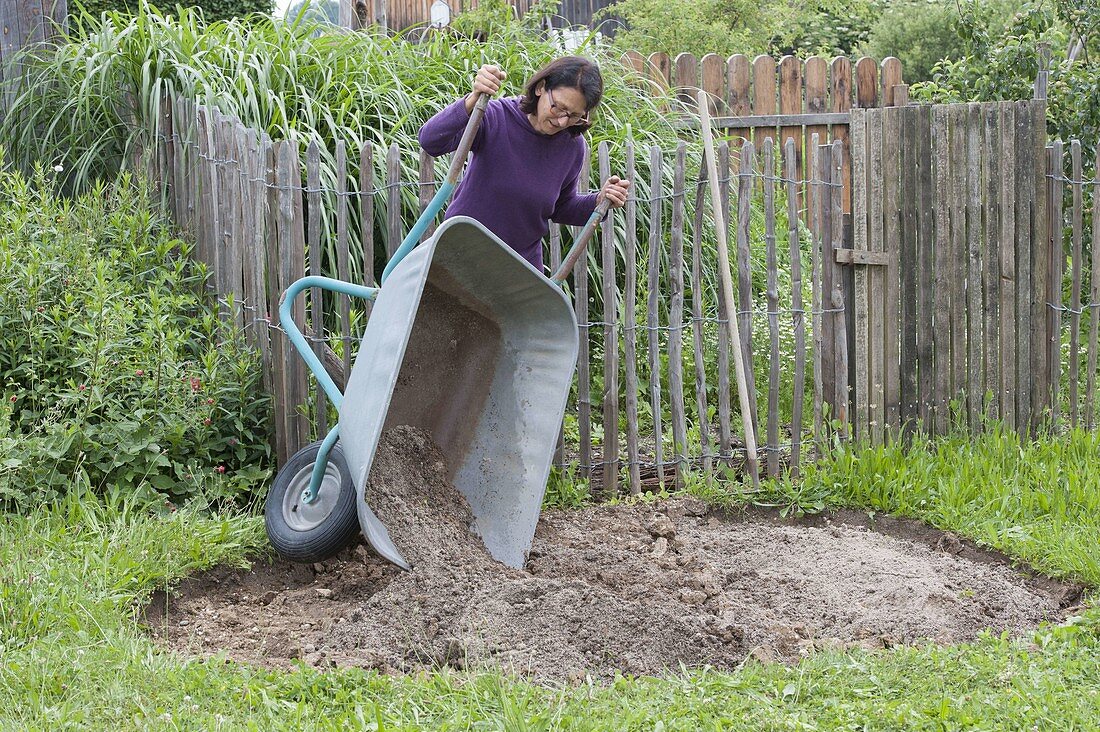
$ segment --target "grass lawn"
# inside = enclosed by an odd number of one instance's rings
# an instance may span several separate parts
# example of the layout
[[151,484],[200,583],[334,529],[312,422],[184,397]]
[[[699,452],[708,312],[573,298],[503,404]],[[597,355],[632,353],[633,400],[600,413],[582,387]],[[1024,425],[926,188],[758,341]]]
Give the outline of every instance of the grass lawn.
[[[1100,607],[1017,640],[988,635],[966,645],[817,654],[795,667],[748,662],[735,673],[696,672],[663,678],[622,678],[612,685],[547,689],[497,675],[448,673],[391,678],[357,670],[323,672],[304,666],[292,672],[265,671],[219,660],[203,662],[159,652],[135,623],[150,593],[195,570],[224,562],[241,563],[267,546],[260,519],[251,515],[216,516],[195,509],[156,513],[121,502],[71,499],[24,516],[5,515],[0,531],[0,729],[506,729],[764,729],[1091,730],[1100,728]],[[972,439],[951,438],[907,451],[899,448],[839,452],[811,469],[800,484],[778,483],[755,500],[788,506],[843,505],[915,516],[1020,557],[1049,572],[1100,586],[1100,436],[1079,432],[1026,444],[996,432]],[[735,494],[711,488],[711,499],[732,502]]]

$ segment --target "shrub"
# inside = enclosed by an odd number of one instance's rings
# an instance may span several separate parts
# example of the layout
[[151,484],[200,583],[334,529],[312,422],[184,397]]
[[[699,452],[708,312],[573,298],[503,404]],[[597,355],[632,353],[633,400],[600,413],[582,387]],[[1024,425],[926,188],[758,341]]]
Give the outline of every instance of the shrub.
[[768,13],[775,3],[757,3],[746,0],[621,0],[599,14],[602,18],[612,14],[621,18],[628,26],[615,34],[614,46],[621,51],[634,50],[646,55],[656,52],[664,52],[672,56],[686,51],[700,57],[711,52],[726,56],[736,53],[753,54],[767,52],[772,16]]
[[304,12],[306,17],[313,21],[327,22],[335,25],[339,24],[340,14],[340,4],[338,0],[297,0],[286,10],[285,17],[289,19],[294,19]]
[[[1047,130],[1052,137],[1064,140],[1080,139],[1085,148],[1085,160],[1091,161],[1095,144],[1100,138],[1100,86],[1096,83],[1100,70],[1100,30],[1082,21],[1077,11],[1081,0],[1059,0],[1052,9],[1046,2],[1024,5],[1003,30],[992,28],[974,17],[963,16],[963,29],[967,42],[967,53],[955,60],[946,60],[937,65],[931,82],[914,86],[911,93],[917,99],[939,102],[1014,100],[1031,99],[1039,67],[1039,45],[1047,42],[1052,50],[1048,91]],[[1085,42],[1085,49],[1073,60],[1067,55],[1071,30]]]
[[876,58],[894,56],[901,60],[906,80],[910,82],[928,80],[936,63],[945,58],[957,58],[965,53],[965,46],[958,30],[959,17],[955,5],[938,0],[905,0],[885,9],[869,31],[868,40],[863,49],[866,54]]
[[828,57],[837,56],[855,56],[863,45],[868,41],[872,27],[883,11],[884,0],[809,0],[792,4],[788,8],[788,16],[777,30],[771,42],[773,55],[793,54],[803,56],[816,54]]
[[232,327],[203,304],[204,273],[187,259],[188,245],[171,237],[151,213],[146,193],[126,177],[70,202],[54,198],[55,176],[40,171],[32,182],[17,173],[0,173],[0,321],[0,503],[19,506],[55,499],[73,489],[118,489],[159,493],[178,501],[202,492],[206,498],[227,499],[243,495],[267,478],[269,401],[261,392],[258,358]]
[[877,58],[896,56],[901,60],[907,83],[931,80],[935,65],[942,61],[959,59],[967,53],[969,46],[967,36],[971,25],[996,30],[1005,27],[1015,6],[1003,0],[966,0],[960,3],[949,0],[902,0],[886,7],[870,29],[867,41],[862,48],[867,55]]
[[[246,16],[253,13],[271,13],[274,5],[273,0],[170,0],[163,4],[168,11],[177,6],[199,8],[208,22]],[[74,15],[84,11],[95,18],[105,12],[116,11],[135,14],[139,11],[142,0],[70,0],[70,13]]]

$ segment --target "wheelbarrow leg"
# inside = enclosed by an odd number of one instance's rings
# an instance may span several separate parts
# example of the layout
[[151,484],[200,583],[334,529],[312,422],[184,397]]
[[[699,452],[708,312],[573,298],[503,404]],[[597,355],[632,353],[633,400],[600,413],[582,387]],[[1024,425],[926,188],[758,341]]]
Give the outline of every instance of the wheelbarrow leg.
[[320,446],[313,469],[310,484],[301,496],[304,504],[311,504],[316,500],[320,486],[326,471],[330,452],[339,438],[339,424],[337,424],[327,434]]
[[[339,408],[343,400],[343,395],[324,369],[292,318],[291,309],[293,300],[304,290],[313,287],[371,300],[377,297],[378,289],[317,276],[308,276],[295,281],[285,292],[279,308],[280,321],[287,336],[302,357],[333,404]],[[339,504],[340,508],[321,522],[335,525],[345,519],[344,512],[349,510],[357,516],[361,531],[371,545],[382,557],[406,570],[410,568],[391,540],[386,529],[364,502],[363,495],[364,486],[357,485],[352,488],[357,497],[349,505]],[[317,501],[330,466],[330,456],[339,439],[339,425],[335,425],[317,446],[308,483],[303,489],[301,482],[293,482],[295,495],[288,500],[300,499],[301,505],[312,506]],[[280,553],[289,558],[300,560],[304,557],[316,560],[312,553],[320,551],[313,546],[296,547],[296,535],[292,526],[285,534],[286,541],[273,542]],[[273,506],[269,516],[269,538],[275,529],[281,529],[286,520],[280,518],[283,512],[279,506]],[[319,544],[324,548],[336,546],[332,541],[323,541]],[[337,469],[337,473],[343,478],[343,471]],[[342,457],[338,464],[345,466]]]

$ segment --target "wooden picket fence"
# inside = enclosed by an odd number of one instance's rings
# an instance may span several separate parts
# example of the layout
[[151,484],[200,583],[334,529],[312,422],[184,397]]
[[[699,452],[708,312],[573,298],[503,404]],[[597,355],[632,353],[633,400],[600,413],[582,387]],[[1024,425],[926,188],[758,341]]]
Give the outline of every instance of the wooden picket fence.
[[[558,464],[576,469],[612,492],[622,476],[632,492],[674,481],[689,466],[711,471],[743,461],[743,449],[730,396],[730,347],[719,317],[718,287],[704,275],[714,267],[703,173],[683,142],[674,150],[626,150],[626,174],[636,182],[636,194],[625,210],[604,224],[589,260],[602,263],[602,275],[591,274],[582,258],[571,286],[582,334],[577,385],[557,452]],[[340,173],[335,181],[337,265],[322,259],[320,151],[315,140],[306,147],[302,173],[299,141],[275,141],[214,110],[177,98],[167,103],[149,162],[152,178],[162,183],[168,208],[180,228],[196,239],[196,257],[210,268],[212,289],[263,355],[265,380],[277,400],[277,452],[281,461],[328,429],[333,414],[273,320],[282,290],[305,273],[348,278],[350,258],[362,256],[364,272],[375,273],[374,230],[385,231],[387,256],[416,212],[402,211],[399,187],[417,185],[422,203],[431,197],[435,161],[417,152],[422,172],[417,181],[402,181],[394,158],[408,151],[357,150],[361,174],[356,188]],[[799,180],[794,141],[780,153],[768,138],[758,151],[750,141],[732,155],[728,143],[721,146],[723,198],[737,246],[738,291],[743,350],[753,376],[751,384],[768,474],[776,474],[787,464],[795,470],[812,450],[806,441],[825,436],[830,416],[845,419],[847,366],[821,362],[823,322],[828,322],[844,356],[844,316],[835,260],[820,254],[837,246],[843,237],[841,148],[838,141],[812,149],[813,179]],[[314,291],[306,303],[296,303],[295,318],[321,353],[335,345],[343,360],[328,364],[338,383],[347,379],[361,328],[353,328],[353,305],[341,296],[330,301]],[[547,242],[547,263],[556,267],[572,233],[555,225]],[[603,179],[610,173],[609,148],[603,142],[594,157],[593,173]],[[810,231],[801,221],[796,190],[809,183]],[[350,218],[358,217],[366,239],[362,252],[350,249]],[[752,201],[766,209],[764,242],[753,232]],[[766,269],[766,287],[753,289],[752,270]],[[338,172],[347,164],[347,151],[337,146]],[[838,375],[824,393],[822,370]],[[672,193],[662,193],[662,179],[673,179]],[[789,268],[789,284],[779,287],[780,276]],[[590,300],[602,304],[601,313],[590,312]],[[649,165],[635,167],[635,156],[644,156]]]
[[[938,435],[955,428],[980,429],[989,417],[1026,432],[1061,418],[1066,424],[1095,424],[1100,298],[1100,183],[1083,179],[1081,144],[1070,142],[1068,177],[1061,142],[1045,148],[1045,109],[1042,101],[866,109],[851,112],[853,215],[844,213],[844,142],[813,137],[804,156],[790,137],[780,150],[772,138],[720,146],[722,201],[736,247],[737,309],[754,410],[752,416],[767,475],[798,468],[830,434],[878,442],[915,430]],[[674,150],[627,148],[623,173],[636,183],[629,205],[607,221],[574,275],[571,291],[582,332],[576,385],[557,450],[557,464],[589,477],[608,494],[624,484],[633,492],[678,481],[686,469],[710,472],[742,464],[744,454],[730,377],[731,346],[722,325],[704,173],[685,141]],[[333,413],[272,319],[282,290],[305,273],[348,278],[353,257],[368,274],[389,255],[418,211],[402,205],[401,189],[415,185],[421,206],[432,197],[437,161],[419,151],[417,180],[402,181],[400,159],[413,152],[367,146],[353,155],[338,145],[335,188],[321,186],[319,144],[300,141],[274,141],[211,109],[178,99],[167,105],[150,164],[178,224],[198,241],[196,255],[212,271],[211,286],[263,355],[266,383],[276,398],[279,460],[326,432]],[[329,299],[315,292],[294,313],[339,384],[349,373],[365,310],[341,297]],[[321,211],[335,204],[336,258],[322,258]],[[547,242],[546,261],[556,267],[573,231],[554,225]],[[611,174],[611,150],[602,142],[590,164],[593,181]],[[1092,244],[1084,261],[1090,185]],[[356,220],[365,246],[353,247],[351,229]],[[1092,279],[1087,303],[1082,294],[1086,274]]]
[[[992,419],[1025,434],[1044,426],[1094,426],[1097,418],[1096,381],[1100,311],[1100,193],[1098,179],[1085,180],[1081,141],[1047,143],[1045,100],[890,108],[853,112],[854,244],[847,256],[855,271],[851,302],[853,371],[852,422],[855,434],[876,443],[902,433],[944,434],[952,429],[981,430]],[[1087,303],[1082,292],[1086,272],[1090,278]],[[1083,340],[1083,322],[1088,320],[1087,344]],[[1084,257],[1091,218],[1091,244]],[[1092,187],[1091,215],[1085,202]]]
[[[897,58],[887,57],[881,61],[863,56],[854,62],[845,56],[829,60],[815,55],[804,59],[788,55],[777,61],[773,56],[761,55],[752,59],[741,53],[724,58],[716,54],[707,54],[700,58],[687,52],[672,56],[662,52],[644,57],[636,52],[629,52],[621,59],[640,76],[661,88],[675,90],[685,104],[692,106],[699,90],[705,91],[712,101],[712,123],[734,140],[752,140],[759,149],[764,139],[776,139],[781,146],[789,139],[794,139],[797,153],[809,148],[815,134],[822,143],[840,140],[845,158],[843,197],[843,213],[851,212],[850,154],[848,148],[849,111],[853,109],[903,105],[908,104],[908,88],[903,79],[902,65]],[[802,174],[802,155],[798,170]]]
[[[1100,343],[1100,145],[1094,145],[1097,152],[1092,165],[1093,179],[1085,179],[1082,146],[1080,140],[1071,140],[1067,146],[1059,140],[1047,147],[1047,181],[1050,205],[1047,232],[1049,236],[1051,299],[1047,315],[1047,331],[1051,336],[1044,354],[1048,360],[1050,372],[1050,407],[1053,421],[1092,429],[1098,424],[1097,379],[1098,355]],[[1089,275],[1087,301],[1082,301],[1085,272]],[[1088,319],[1087,345],[1083,342],[1082,323]],[[1086,259],[1084,239],[1088,236],[1090,240]],[[1091,208],[1086,202],[1091,187]],[[1066,368],[1062,370],[1064,352]],[[1085,384],[1082,402],[1082,380]],[[1068,197],[1069,207],[1063,206]]]
[[1044,101],[928,106],[861,111],[852,115],[853,172],[855,181],[854,250],[865,259],[855,272],[854,304],[855,364],[853,421],[856,433],[880,443],[886,431],[921,428],[928,434],[941,434],[954,427],[980,428],[982,418],[999,418],[1012,428],[1029,431],[1043,419],[1043,406],[1049,405],[1050,363],[1047,357],[1050,249],[1046,215],[1045,105]]

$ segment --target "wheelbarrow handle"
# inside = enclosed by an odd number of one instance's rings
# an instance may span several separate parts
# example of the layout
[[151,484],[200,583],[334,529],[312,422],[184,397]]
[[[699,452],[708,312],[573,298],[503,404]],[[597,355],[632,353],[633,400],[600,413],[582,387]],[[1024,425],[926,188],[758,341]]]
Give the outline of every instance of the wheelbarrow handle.
[[597,207],[580,233],[556,272],[552,275],[551,280],[560,286],[569,276],[577,262],[584,253],[598,225],[610,209],[610,203],[606,198]]
[[487,94],[479,93],[477,99],[452,160],[446,179],[407,234],[384,269],[380,280],[383,284],[394,268],[412,251],[451,195],[457,184],[490,98]]
[[446,180],[453,185],[457,184],[481,122],[490,99],[489,95],[482,93],[477,93],[475,103],[457,148],[453,156]]

